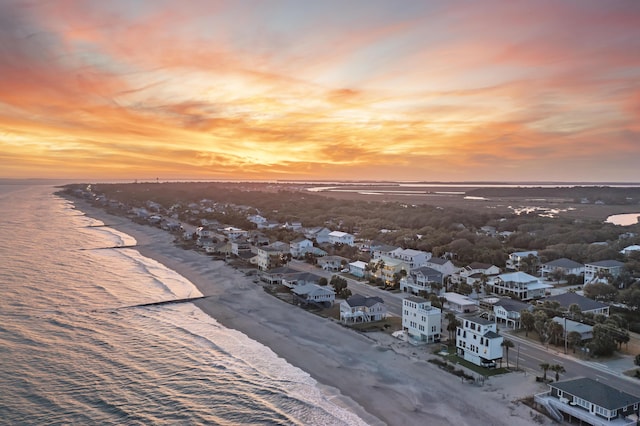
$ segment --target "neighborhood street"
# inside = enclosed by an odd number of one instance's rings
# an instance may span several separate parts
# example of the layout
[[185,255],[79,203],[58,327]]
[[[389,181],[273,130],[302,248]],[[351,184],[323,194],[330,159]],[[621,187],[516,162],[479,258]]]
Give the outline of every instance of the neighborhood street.
[[[560,380],[578,377],[589,377],[631,394],[638,395],[639,384],[637,380],[623,375],[620,370],[627,369],[625,359],[610,361],[606,364],[595,360],[586,361],[578,358],[580,354],[573,354],[570,348],[565,356],[564,350],[558,351],[555,346],[546,346],[509,331],[501,323],[499,327],[504,336],[512,340],[515,346],[509,350],[509,365],[523,370],[522,374],[532,379],[536,376],[542,376],[541,363],[560,364],[565,368],[566,372],[560,375]],[[301,271],[310,272],[325,277],[330,280],[333,275],[339,275],[347,280],[349,289],[355,294],[360,294],[368,297],[377,296],[383,299],[390,315],[402,317],[402,300],[408,295],[401,293],[392,293],[356,280],[338,272],[326,271],[302,261],[293,260],[289,263],[290,267]],[[555,379],[555,373],[549,370],[546,377]],[[443,314],[443,330],[446,330],[446,321]],[[506,356],[503,360],[503,366],[506,365]],[[446,336],[446,331],[442,334]],[[633,368],[632,364],[628,368]]]

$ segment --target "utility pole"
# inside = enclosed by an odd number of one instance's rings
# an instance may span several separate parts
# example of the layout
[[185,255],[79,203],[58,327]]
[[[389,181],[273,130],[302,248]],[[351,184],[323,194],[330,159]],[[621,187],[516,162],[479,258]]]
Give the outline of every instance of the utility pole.
[[567,338],[568,337],[567,330],[567,320],[566,315],[565,313],[564,320],[564,353],[567,354],[567,343],[568,345]]
[[518,371],[519,361],[519,357],[520,343],[517,344],[517,349],[516,366],[516,371]]

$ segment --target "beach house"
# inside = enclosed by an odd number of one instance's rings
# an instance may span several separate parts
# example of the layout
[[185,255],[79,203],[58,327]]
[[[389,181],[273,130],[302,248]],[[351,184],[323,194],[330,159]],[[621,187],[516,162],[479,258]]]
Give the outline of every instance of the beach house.
[[386,317],[387,309],[382,298],[376,296],[374,297],[367,297],[359,294],[355,294],[340,303],[340,321],[344,323],[354,323],[380,321]]
[[561,258],[542,264],[541,266],[540,273],[541,277],[550,280],[563,278],[569,275],[573,275],[581,277],[584,275],[585,269],[585,265],[567,258]]
[[441,332],[442,326],[441,327],[442,314],[440,309],[432,306],[430,301],[420,297],[412,296],[403,299],[402,323],[403,329],[407,332],[408,336],[417,341],[431,343],[440,341]]
[[506,261],[506,268],[510,270],[520,271],[523,265],[527,265],[525,269],[532,269],[538,262],[538,251],[522,251],[510,253]]
[[586,297],[573,292],[568,292],[561,294],[547,297],[545,300],[558,302],[562,311],[568,311],[571,305],[577,305],[580,309],[580,313],[590,313],[596,315],[600,315],[609,316],[610,308],[609,310],[609,305]]
[[496,322],[501,322],[512,328],[517,329],[521,328],[521,313],[523,310],[532,311],[533,307],[532,305],[508,298],[501,298],[493,304],[493,311],[492,315]]
[[348,264],[349,272],[353,276],[361,278],[365,277],[365,276],[367,269],[367,263],[366,263],[362,261],[356,261]]
[[640,401],[640,397],[619,390],[600,381],[585,377],[549,383],[549,391],[534,396],[534,401],[538,404],[543,406],[556,421],[565,421],[597,426],[628,426],[637,425]]
[[493,293],[500,295],[509,295],[514,296],[523,301],[545,297],[546,290],[553,287],[552,285],[541,283],[539,279],[524,272],[519,271],[499,275],[492,280],[488,284]]
[[333,289],[328,286],[322,286],[315,284],[305,284],[296,286],[291,290],[298,303],[305,305],[311,304],[326,307],[330,307],[335,302],[335,293]]
[[301,238],[297,238],[290,242],[290,252],[293,258],[299,258],[304,256],[307,252],[311,252],[313,248],[313,242],[308,239],[300,237]]
[[441,272],[425,266],[410,270],[407,276],[400,279],[400,289],[404,292],[408,292],[416,295],[421,293],[419,292],[431,292],[433,287],[441,286],[443,282],[443,276]]
[[354,245],[354,236],[348,233],[339,231],[334,231],[329,234],[329,243],[334,244],[342,244],[352,246]]
[[623,271],[624,263],[616,260],[602,260],[604,261],[590,262],[585,264],[584,283],[586,284],[601,283],[609,283]]
[[502,348],[503,337],[497,333],[497,325],[492,321],[477,317],[462,319],[462,325],[456,329],[456,346],[457,354],[473,364],[484,367],[495,367],[497,361],[501,360],[503,355]]
[[428,267],[436,270],[442,273],[443,278],[450,276],[457,272],[460,269],[454,265],[450,260],[438,257],[432,257],[427,260],[423,266],[427,266]]

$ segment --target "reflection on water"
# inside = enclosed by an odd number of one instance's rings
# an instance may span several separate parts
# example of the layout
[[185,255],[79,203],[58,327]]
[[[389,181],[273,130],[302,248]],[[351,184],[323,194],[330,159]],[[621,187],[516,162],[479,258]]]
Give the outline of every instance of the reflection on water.
[[609,216],[606,220],[607,223],[611,223],[617,225],[623,226],[627,226],[639,223],[640,213],[629,213],[627,214],[618,214]]

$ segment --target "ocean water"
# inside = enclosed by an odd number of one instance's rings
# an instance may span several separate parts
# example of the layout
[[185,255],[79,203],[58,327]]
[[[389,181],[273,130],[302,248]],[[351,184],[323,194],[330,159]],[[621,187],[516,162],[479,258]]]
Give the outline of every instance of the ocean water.
[[97,424],[104,425],[196,424],[203,425],[360,425],[365,423],[349,411],[333,403],[310,376],[278,357],[268,348],[231,329],[225,328],[190,303],[144,307],[130,307],[142,303],[196,296],[201,294],[189,281],[155,261],[141,255],[133,248],[122,248],[136,243],[134,239],[86,216],[70,202],[54,195],[55,188],[49,186],[0,185],[0,424],[19,425]]

